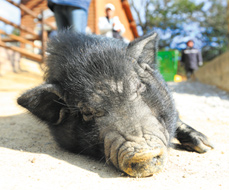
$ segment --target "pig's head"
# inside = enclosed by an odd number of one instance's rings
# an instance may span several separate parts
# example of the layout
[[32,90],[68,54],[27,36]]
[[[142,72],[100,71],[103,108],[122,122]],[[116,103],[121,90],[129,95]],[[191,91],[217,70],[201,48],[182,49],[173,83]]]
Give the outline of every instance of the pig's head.
[[18,103],[26,108],[35,115],[48,124],[56,140],[59,144],[67,149],[97,156],[103,154],[107,162],[111,163],[117,168],[132,176],[140,177],[149,176],[161,170],[166,161],[167,153],[167,148],[175,128],[176,114],[173,101],[166,85],[156,68],[157,43],[158,39],[156,32],[138,39],[132,42],[127,46],[123,42],[107,38],[92,36],[87,36],[65,32],[58,35],[55,39],[51,40],[48,46],[47,70],[44,84],[29,91],[24,94],[18,99]]

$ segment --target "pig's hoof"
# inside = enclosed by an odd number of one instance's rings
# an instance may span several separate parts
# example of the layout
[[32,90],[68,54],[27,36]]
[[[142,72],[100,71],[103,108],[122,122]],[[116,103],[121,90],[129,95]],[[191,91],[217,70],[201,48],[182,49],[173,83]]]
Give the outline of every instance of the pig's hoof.
[[209,150],[214,148],[214,146],[206,136],[199,132],[195,131],[196,132],[192,132],[190,136],[183,141],[181,141],[181,147],[189,151],[194,151],[200,153],[204,153],[208,151]]

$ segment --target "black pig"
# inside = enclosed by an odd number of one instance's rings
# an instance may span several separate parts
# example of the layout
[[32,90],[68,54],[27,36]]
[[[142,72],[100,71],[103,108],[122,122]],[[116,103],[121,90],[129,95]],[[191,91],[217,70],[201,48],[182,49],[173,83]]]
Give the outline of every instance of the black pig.
[[55,38],[50,41],[48,45],[47,70],[45,77],[45,83],[25,93],[18,99],[18,103],[22,106],[26,108],[41,120],[48,124],[51,132],[58,144],[62,147],[70,151],[94,156],[100,158],[105,157],[106,161],[113,164],[118,169],[132,176],[141,177],[149,176],[161,170],[166,161],[168,148],[172,138],[176,137],[184,147],[201,153],[207,150],[207,146],[211,147],[207,137],[190,127],[180,121],[169,88],[157,70],[156,61],[158,37],[156,33],[152,33],[136,40],[127,45],[121,41],[98,36],[88,36],[66,31],[61,33]]

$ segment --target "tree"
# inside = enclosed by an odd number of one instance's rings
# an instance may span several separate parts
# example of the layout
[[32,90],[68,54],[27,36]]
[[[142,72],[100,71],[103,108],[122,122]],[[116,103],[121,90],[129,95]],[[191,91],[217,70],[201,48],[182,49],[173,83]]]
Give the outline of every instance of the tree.
[[202,33],[203,39],[202,37],[203,47],[202,46],[203,57],[207,60],[209,60],[226,51],[228,46],[227,34],[227,30],[226,9],[226,2],[224,7],[221,0],[211,0],[211,6],[208,10],[208,11],[204,12],[205,16],[205,21],[200,23],[201,27],[205,28],[205,29]]
[[172,48],[181,49],[185,47],[185,42],[189,40],[189,39],[193,39],[198,47],[203,49],[204,60],[209,60],[225,51],[227,46],[226,37],[227,33],[226,20],[226,5],[225,0],[215,0],[201,1],[201,3],[195,3],[198,1],[190,0],[142,0],[138,6],[137,2],[139,1],[130,0],[130,2],[137,24],[142,30],[143,34],[144,34],[152,30],[154,30],[158,32],[161,38],[159,45],[159,49],[167,49]]

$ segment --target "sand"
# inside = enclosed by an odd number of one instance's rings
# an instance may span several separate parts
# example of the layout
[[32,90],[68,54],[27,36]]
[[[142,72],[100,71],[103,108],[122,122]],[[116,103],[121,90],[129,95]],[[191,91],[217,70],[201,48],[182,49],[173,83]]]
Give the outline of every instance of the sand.
[[[135,178],[129,177],[118,171],[113,167],[85,156],[70,153],[58,147],[50,135],[46,125],[36,119],[24,109],[20,107],[16,104],[16,98],[27,89],[42,83],[42,76],[26,73],[21,73],[15,74],[11,73],[0,77],[0,189],[5,190],[12,189],[16,190],[39,189],[78,189],[82,190],[99,189],[127,189],[215,189],[229,189],[229,119],[229,103],[228,94],[215,88],[196,83],[183,83],[177,84],[171,83],[170,85],[174,90],[174,95],[182,120],[208,136],[215,145],[215,150],[210,150],[204,154],[170,149],[168,162],[164,169],[159,173],[147,178]],[[191,92],[198,87],[202,89],[196,93]],[[217,105],[213,105],[215,101],[218,101]],[[222,97],[217,95],[222,93]]]

